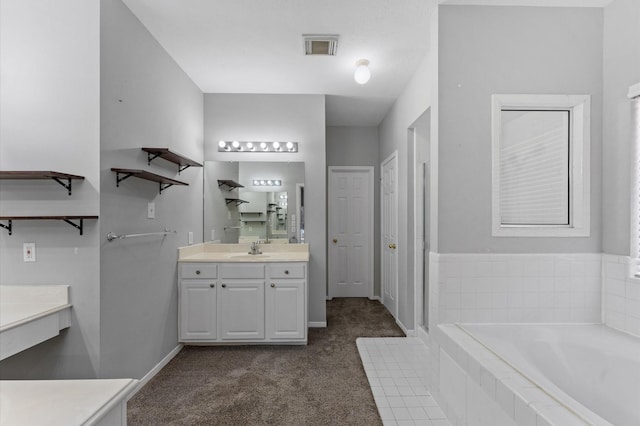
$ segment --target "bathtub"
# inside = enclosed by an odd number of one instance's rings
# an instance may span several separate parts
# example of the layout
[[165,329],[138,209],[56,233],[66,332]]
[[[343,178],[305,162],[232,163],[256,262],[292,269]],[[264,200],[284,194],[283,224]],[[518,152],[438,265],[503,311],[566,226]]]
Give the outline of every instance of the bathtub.
[[475,426],[581,426],[587,425],[606,426],[640,425],[640,339],[601,325],[518,324],[439,324],[431,333],[430,391],[440,405],[452,424]]

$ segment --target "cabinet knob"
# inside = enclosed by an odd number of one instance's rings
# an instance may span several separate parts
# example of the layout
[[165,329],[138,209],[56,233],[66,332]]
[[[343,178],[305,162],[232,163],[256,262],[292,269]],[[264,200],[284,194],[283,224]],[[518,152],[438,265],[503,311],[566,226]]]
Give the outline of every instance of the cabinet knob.
[[276,286],[273,282],[270,286],[273,288],[277,287]]
[[201,273],[201,271],[200,270],[196,270],[196,275],[200,275]]
[[287,275],[289,274],[289,270],[285,270],[284,272],[286,276]]
[[210,284],[210,288],[215,288],[215,284],[211,283],[213,284]]
[[226,284],[222,284],[221,286],[222,288],[226,288]]
[[334,244],[338,242],[337,238],[333,238],[333,240],[332,240]]

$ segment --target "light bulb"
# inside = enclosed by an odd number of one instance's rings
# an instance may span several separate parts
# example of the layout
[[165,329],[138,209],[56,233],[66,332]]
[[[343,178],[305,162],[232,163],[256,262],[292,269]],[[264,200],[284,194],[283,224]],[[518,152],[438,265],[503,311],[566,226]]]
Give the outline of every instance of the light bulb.
[[260,182],[257,180],[253,180],[253,185],[255,186],[259,186]]
[[371,76],[371,72],[368,66],[369,65],[369,61],[365,59],[361,59],[356,62],[356,66],[357,66],[355,71],[354,76],[355,81],[359,84],[364,84],[368,82]]
[[246,148],[249,150],[253,151],[253,143],[249,142],[246,143]]
[[225,148],[226,146],[226,142],[221,140],[218,144],[220,148]]
[[268,148],[267,144],[264,142],[263,141],[260,145],[261,149],[264,151],[266,151]]
[[294,145],[292,142],[287,142],[286,146],[289,151],[291,151],[293,149]]
[[280,147],[280,143],[278,142],[273,142],[273,144],[272,144],[274,149],[277,150],[279,150]]
[[239,148],[240,145],[238,141],[234,141],[233,140],[232,145],[235,149]]

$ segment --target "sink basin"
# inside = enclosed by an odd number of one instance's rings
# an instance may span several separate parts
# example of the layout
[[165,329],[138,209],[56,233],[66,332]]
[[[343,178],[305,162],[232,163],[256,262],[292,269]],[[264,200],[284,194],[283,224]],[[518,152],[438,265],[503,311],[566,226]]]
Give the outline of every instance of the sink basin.
[[240,254],[238,255],[232,255],[229,257],[236,259],[245,259],[249,260],[254,259],[260,259],[272,257],[268,254],[254,254],[256,255],[250,254]]

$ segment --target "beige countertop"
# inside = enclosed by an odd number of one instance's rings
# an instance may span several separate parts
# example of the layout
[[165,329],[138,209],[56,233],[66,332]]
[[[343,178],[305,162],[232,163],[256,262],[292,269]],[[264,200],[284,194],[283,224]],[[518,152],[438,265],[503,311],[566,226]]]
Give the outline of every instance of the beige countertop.
[[309,261],[309,249],[308,244],[260,244],[259,247],[263,254],[253,255],[249,254],[250,244],[232,244],[210,243],[204,243],[178,248],[178,262],[279,262],[305,262]]
[[21,351],[58,335],[61,330],[70,326],[71,318],[70,289],[68,285],[0,285],[0,361]]
[[133,379],[104,379],[102,380],[14,380],[0,381],[0,423],[4,426],[17,425],[90,425],[97,424],[111,409],[124,402],[137,385],[138,381]]

